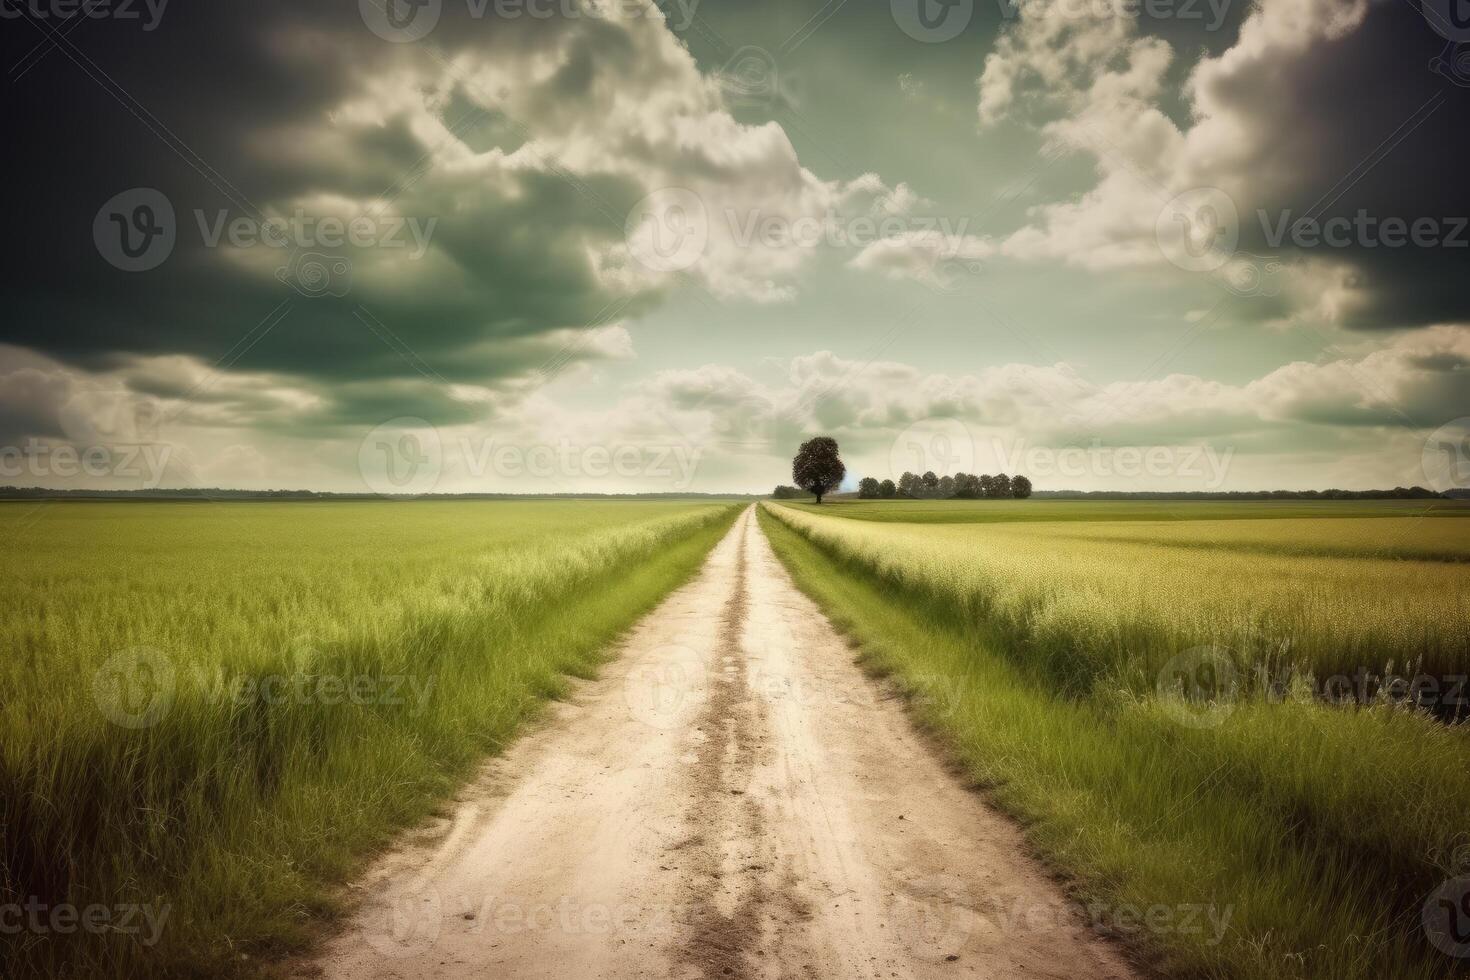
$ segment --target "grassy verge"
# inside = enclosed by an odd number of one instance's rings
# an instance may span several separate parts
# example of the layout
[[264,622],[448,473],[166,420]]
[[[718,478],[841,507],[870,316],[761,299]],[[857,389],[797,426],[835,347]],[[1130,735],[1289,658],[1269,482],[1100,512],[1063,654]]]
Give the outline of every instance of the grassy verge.
[[860,647],[863,664],[902,683],[923,722],[939,733],[998,804],[1022,820],[1039,852],[1074,878],[1078,895],[1096,920],[1113,925],[1132,946],[1168,975],[1261,978],[1427,978],[1457,975],[1465,965],[1432,947],[1420,922],[1427,899],[1457,875],[1470,874],[1466,814],[1470,812],[1470,748],[1465,733],[1401,709],[1344,710],[1303,699],[1283,703],[1245,702],[1203,724],[1176,702],[1098,689],[1085,698],[1064,697],[1017,666],[1002,637],[930,592],[911,592],[866,561],[802,534],[762,506],[761,524],[796,581]]
[[[591,676],[613,639],[694,572],[740,511],[739,506],[562,504],[345,504],[311,508],[249,504],[114,512],[68,507],[4,573],[11,588],[0,614],[13,648],[0,674],[0,905],[24,910],[20,931],[0,930],[5,975],[133,978],[249,973],[254,963],[303,944],[313,924],[335,912],[331,891],[398,830],[428,813],[547,699],[564,691],[566,675]],[[87,916],[129,929],[79,928],[73,915]]]

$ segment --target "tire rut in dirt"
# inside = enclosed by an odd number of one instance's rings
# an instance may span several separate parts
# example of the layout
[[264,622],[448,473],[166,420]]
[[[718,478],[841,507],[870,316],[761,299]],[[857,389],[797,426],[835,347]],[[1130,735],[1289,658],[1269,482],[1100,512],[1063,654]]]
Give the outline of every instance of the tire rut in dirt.
[[763,837],[764,819],[761,807],[745,793],[755,768],[764,721],[762,704],[751,692],[741,641],[748,603],[746,582],[749,517],[737,553],[733,588],[721,615],[721,638],[707,699],[695,728],[704,738],[694,751],[697,758],[688,771],[690,804],[687,813],[690,846],[686,854],[686,932],[680,944],[679,957],[711,980],[752,976],[749,952],[761,938],[762,908],[768,898],[758,872],[763,863],[755,854],[734,853],[744,846],[755,848]]

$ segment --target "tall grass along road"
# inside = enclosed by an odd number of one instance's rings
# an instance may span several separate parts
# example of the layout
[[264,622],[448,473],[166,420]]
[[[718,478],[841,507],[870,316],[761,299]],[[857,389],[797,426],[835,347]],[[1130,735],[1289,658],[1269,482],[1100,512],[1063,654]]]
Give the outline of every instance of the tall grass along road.
[[632,633],[604,677],[556,708],[556,724],[527,737],[494,762],[442,820],[385,858],[368,876],[364,909],[315,964],[329,978],[422,977],[940,977],[1063,976],[1080,980],[1134,976],[1112,944],[1098,937],[1025,851],[1019,832],[957,783],[932,756],[897,705],[853,666],[849,649],[788,578],[748,510],[693,581],[673,594]]
[[[1189,504],[1108,504],[1104,521],[1088,523],[1070,503],[1042,504],[1023,523],[1004,520],[1016,504],[979,505],[896,504],[875,520],[872,505],[766,506],[760,519],[796,581],[860,645],[866,666],[897,678],[923,720],[946,740],[974,778],[1027,826],[1029,839],[1074,880],[1082,903],[1168,975],[1244,978],[1433,978],[1463,975],[1470,914],[1470,730],[1463,722],[1470,647],[1470,524],[1459,517],[1353,505],[1341,517],[1239,508],[1236,520],[1188,519]],[[1148,910],[1120,918],[1116,909]]]
[[0,573],[0,907],[27,919],[0,923],[0,976],[151,977],[248,973],[260,959],[302,944],[313,924],[334,911],[330,886],[358,870],[365,853],[386,843],[393,829],[422,818],[488,754],[499,750],[539,703],[566,690],[565,674],[590,676],[605,657],[607,644],[696,569],[739,512],[727,503],[529,502],[98,504],[52,506],[35,523],[26,505],[0,506],[0,532],[12,541]]

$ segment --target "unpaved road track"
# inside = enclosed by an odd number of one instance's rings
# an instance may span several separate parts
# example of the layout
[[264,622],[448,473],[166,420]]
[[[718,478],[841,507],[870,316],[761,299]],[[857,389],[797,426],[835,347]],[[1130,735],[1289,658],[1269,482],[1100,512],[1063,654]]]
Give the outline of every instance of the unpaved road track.
[[902,977],[1124,978],[1135,974],[1113,946],[1086,929],[1052,880],[1027,856],[1017,829],[962,786],[913,730],[899,703],[852,665],[852,652],[792,583],[758,527],[751,507],[711,555],[700,574],[641,622],[599,680],[582,686],[458,797],[452,814],[385,857],[363,881],[363,909],[304,973],[344,978]]

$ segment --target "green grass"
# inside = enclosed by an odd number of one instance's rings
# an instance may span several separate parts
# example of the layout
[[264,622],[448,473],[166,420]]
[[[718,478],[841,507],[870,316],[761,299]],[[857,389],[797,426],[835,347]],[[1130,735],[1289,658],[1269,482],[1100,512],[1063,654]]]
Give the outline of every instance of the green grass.
[[910,696],[919,718],[941,735],[980,785],[1026,825],[1029,838],[1050,863],[1070,875],[1078,898],[1112,922],[1108,909],[1165,909],[1180,924],[1181,909],[1205,909],[1227,924],[1218,942],[1213,931],[1137,925],[1122,937],[1166,975],[1275,980],[1298,977],[1412,980],[1454,976],[1463,966],[1432,949],[1420,928],[1420,910],[1429,894],[1444,881],[1464,872],[1470,837],[1470,740],[1464,727],[1451,728],[1416,712],[1383,706],[1351,711],[1302,696],[1278,704],[1251,698],[1203,715],[1181,702],[1101,685],[1079,698],[1062,692],[1040,672],[1018,666],[1015,631],[991,629],[987,619],[875,566],[872,555],[842,547],[840,538],[791,519],[792,509],[764,504],[760,522],[797,582],[857,644],[869,670],[894,676]]
[[1191,522],[1106,522],[902,523],[844,519],[846,508],[772,506],[774,513],[825,548],[848,557],[906,594],[920,595],[1005,638],[1003,648],[1020,668],[1076,694],[1103,684],[1142,693],[1152,690],[1165,667],[1186,650],[1216,646],[1245,684],[1309,675],[1318,682],[1338,674],[1352,676],[1361,668],[1379,674],[1450,676],[1470,671],[1470,521],[1405,517],[1202,520]]
[[1037,521],[1167,521],[1363,517],[1470,517],[1470,500],[1305,501],[1091,500],[1033,498],[1024,500],[866,500],[848,499],[827,501],[822,504],[782,501],[782,505],[815,513],[826,513],[862,521],[917,523],[983,523]]
[[430,812],[488,754],[499,750],[540,703],[565,691],[565,675],[591,676],[612,639],[692,573],[734,520],[740,506],[702,502],[110,503],[0,506],[0,531],[10,543],[0,571],[0,709],[0,903],[140,905],[167,916],[156,946],[137,935],[38,932],[0,933],[0,960],[18,973],[86,977],[164,977],[246,972],[260,958],[300,946],[315,923],[335,913],[333,889],[400,828]]

